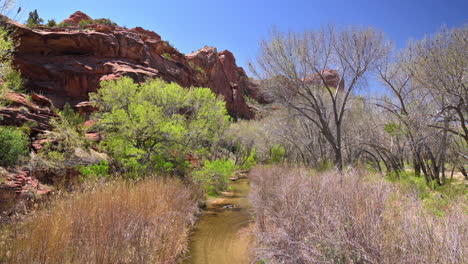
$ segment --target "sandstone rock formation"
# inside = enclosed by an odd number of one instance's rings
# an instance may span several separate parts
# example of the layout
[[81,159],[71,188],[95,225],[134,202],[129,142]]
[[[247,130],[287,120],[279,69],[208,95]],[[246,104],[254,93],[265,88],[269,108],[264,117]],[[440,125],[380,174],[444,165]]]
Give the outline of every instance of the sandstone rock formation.
[[0,183],[0,212],[5,210],[9,210],[13,208],[17,202],[21,199],[30,199],[39,198],[39,196],[47,195],[52,192],[52,189],[49,187],[40,183],[36,177],[31,176],[29,172],[24,170],[20,170],[14,173],[8,172],[3,172],[7,175],[0,175],[5,181]]
[[337,88],[342,91],[344,90],[344,81],[341,77],[338,71],[330,69],[324,69],[326,70],[322,70],[320,75],[316,73],[306,78],[305,82],[308,83],[314,83],[318,84],[320,83],[324,83],[328,86]]
[[86,21],[91,20],[91,17],[80,11],[77,11],[68,18],[61,22],[61,23],[65,23],[72,26],[78,26],[81,20],[82,21]]
[[11,92],[5,95],[5,99],[7,100],[7,106],[0,108],[0,125],[15,126],[19,127],[27,124],[31,129],[31,136],[41,133],[51,129],[50,119],[56,116],[52,108],[52,102],[43,96],[36,94],[31,94],[31,99],[28,99],[25,95]]
[[55,106],[61,107],[66,103],[73,105],[88,99],[88,93],[96,91],[99,87],[99,81],[115,79],[123,76],[129,76],[137,81],[141,82],[148,78],[158,77],[170,82],[176,82],[185,87],[195,86],[208,87],[225,98],[228,111],[233,117],[249,119],[254,118],[254,113],[244,99],[244,94],[255,97],[257,88],[249,80],[243,69],[237,66],[233,54],[228,51],[217,52],[215,48],[206,47],[194,53],[185,56],[155,33],[141,28],[127,29],[121,27],[96,24],[87,25],[84,30],[77,27],[81,20],[91,20],[85,13],[77,12],[65,21],[73,26],[68,28],[49,28],[43,27],[32,29],[10,20],[6,22],[14,31],[14,38],[18,44],[14,56],[14,64],[28,81],[26,85],[30,91],[39,91],[52,100]]

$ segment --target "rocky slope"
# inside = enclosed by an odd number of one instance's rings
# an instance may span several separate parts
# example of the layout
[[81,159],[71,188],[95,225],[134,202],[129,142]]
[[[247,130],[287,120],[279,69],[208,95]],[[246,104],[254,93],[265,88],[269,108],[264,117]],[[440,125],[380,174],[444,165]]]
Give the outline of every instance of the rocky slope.
[[237,66],[235,59],[232,53],[226,50],[218,52],[216,48],[204,47],[198,51],[185,56],[154,32],[138,28],[128,29],[117,26],[98,24],[90,24],[79,28],[79,21],[91,19],[81,12],[77,12],[65,21],[72,26],[64,28],[52,28],[40,27],[32,29],[10,20],[6,22],[10,28],[14,30],[14,38],[18,44],[14,56],[14,64],[27,80],[26,85],[28,90],[40,93],[50,98],[55,105],[60,107],[67,103],[74,105],[87,100],[89,92],[94,92],[98,89],[100,81],[118,78],[122,76],[129,76],[138,81],[143,81],[147,78],[158,77],[170,82],[176,82],[185,87],[195,86],[208,87],[217,94],[224,97],[228,111],[234,118],[254,119],[254,113],[245,100],[244,96],[248,95],[263,101],[257,90],[256,85],[251,82],[242,68]]

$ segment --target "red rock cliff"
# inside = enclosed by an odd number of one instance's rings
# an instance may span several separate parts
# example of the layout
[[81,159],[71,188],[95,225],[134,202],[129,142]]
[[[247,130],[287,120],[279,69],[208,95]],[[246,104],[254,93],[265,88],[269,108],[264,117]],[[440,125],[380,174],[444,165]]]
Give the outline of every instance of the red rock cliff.
[[[61,107],[67,102],[73,105],[88,99],[88,92],[94,92],[98,89],[100,81],[118,78],[122,76],[129,76],[140,82],[148,78],[158,77],[170,82],[176,82],[185,87],[195,86],[202,87],[208,87],[217,94],[224,96],[228,112],[234,117],[249,119],[254,118],[254,113],[245,102],[244,94],[255,95],[255,85],[252,85],[243,69],[237,66],[233,54],[228,51],[217,52],[216,48],[206,47],[186,56],[173,47],[166,41],[162,41],[158,34],[141,28],[127,29],[121,27],[96,24],[87,25],[83,30],[77,27],[61,28],[47,28],[43,27],[32,29],[12,21],[8,21],[9,26],[14,29],[14,38],[18,42],[13,62],[27,80],[26,86],[29,90],[41,93],[50,98],[56,106]],[[68,19],[69,24],[77,25],[80,19],[90,19],[87,15],[77,12]]]

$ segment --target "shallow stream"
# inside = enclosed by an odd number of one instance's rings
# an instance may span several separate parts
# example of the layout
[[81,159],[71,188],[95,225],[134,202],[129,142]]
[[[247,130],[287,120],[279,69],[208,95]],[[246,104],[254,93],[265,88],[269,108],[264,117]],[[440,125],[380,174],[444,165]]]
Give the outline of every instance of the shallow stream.
[[249,190],[249,183],[247,179],[240,179],[231,183],[231,191],[218,198],[208,200],[207,208],[204,212],[190,238],[189,251],[187,258],[181,263],[186,264],[245,264],[249,263],[249,245],[250,237],[247,229],[251,220],[249,212],[250,206],[247,197]]

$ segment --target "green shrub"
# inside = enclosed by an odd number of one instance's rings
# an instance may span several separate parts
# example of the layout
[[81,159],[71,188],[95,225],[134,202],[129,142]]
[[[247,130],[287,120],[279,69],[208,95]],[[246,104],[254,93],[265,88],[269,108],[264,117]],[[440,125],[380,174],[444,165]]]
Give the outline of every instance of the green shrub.
[[193,177],[194,181],[200,184],[206,192],[210,195],[215,195],[219,194],[219,192],[227,190],[228,186],[229,177],[233,175],[235,168],[234,163],[230,160],[217,160],[213,161],[206,161],[203,167],[199,170],[193,172]]
[[10,68],[6,74],[6,76],[4,78],[4,87],[7,89],[17,92],[23,92],[23,80],[20,72],[11,68]]
[[243,164],[240,167],[240,169],[244,170],[249,171],[257,164],[256,161],[256,150],[254,147],[250,152]]
[[105,25],[112,26],[118,26],[118,24],[109,19],[103,18],[99,19],[97,19],[93,20],[93,23]]
[[0,165],[5,166],[9,166],[16,165],[21,158],[26,156],[29,152],[29,140],[27,136],[19,130],[12,127],[8,127],[0,126]]
[[81,20],[79,23],[79,27],[82,28],[83,28],[88,25],[92,24],[95,22],[92,20]]
[[281,145],[277,144],[276,144],[272,146],[270,150],[270,163],[277,164],[275,163],[280,163],[284,158],[285,154],[285,150]]
[[189,63],[190,67],[203,74],[205,74],[205,72],[201,67],[190,61]]
[[57,27],[72,27],[72,25],[66,22],[62,22],[58,24]]
[[71,107],[69,103],[66,103],[63,108],[63,109],[60,113],[61,120],[62,122],[66,122],[69,126],[74,127],[80,126],[81,125],[85,122],[85,118],[83,117]]
[[84,179],[95,178],[95,179],[102,178],[106,178],[106,179],[110,177],[109,170],[109,164],[104,160],[99,163],[86,166],[83,166],[79,167],[79,170],[82,175]]
[[56,21],[54,19],[50,19],[50,21],[49,19],[46,25],[48,27],[53,28],[51,27],[56,27],[57,25]]
[[172,60],[172,58],[171,54],[167,53],[163,53],[161,56],[165,58],[165,59]]

